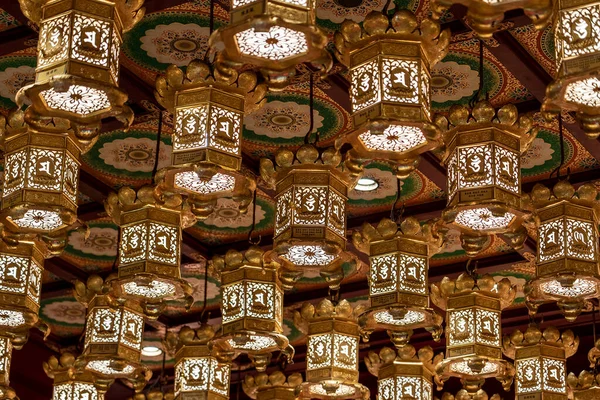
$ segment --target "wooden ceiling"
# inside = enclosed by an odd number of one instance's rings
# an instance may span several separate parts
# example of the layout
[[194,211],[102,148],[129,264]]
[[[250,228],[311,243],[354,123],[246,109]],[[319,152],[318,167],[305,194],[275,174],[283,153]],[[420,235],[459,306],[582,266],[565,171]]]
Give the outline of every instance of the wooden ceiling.
[[[79,217],[92,228],[92,239],[105,239],[94,244],[73,233],[63,255],[45,261],[41,316],[54,330],[46,342],[35,330],[24,349],[14,353],[10,382],[23,400],[48,400],[51,395],[51,381],[43,373],[41,364],[53,353],[78,347],[82,333],[85,310],[73,298],[71,291],[73,280],[86,280],[93,272],[106,276],[115,269],[116,228],[105,215],[103,202],[109,193],[122,185],[139,186],[150,182],[152,166],[145,159],[151,159],[157,132],[159,108],[154,98],[152,81],[173,61],[186,65],[194,51],[176,46],[175,39],[186,39],[202,50],[208,34],[208,0],[145,0],[146,18],[126,36],[121,59],[120,87],[129,94],[129,103],[137,117],[130,132],[121,131],[118,121],[106,120],[100,141],[82,160]],[[507,12],[503,29],[485,42],[486,88],[494,105],[514,103],[522,113],[538,111],[548,83],[552,80],[553,46],[550,30],[536,32],[521,11]],[[203,297],[206,259],[231,249],[243,250],[248,247],[247,236],[251,222],[248,216],[235,215],[224,201],[218,215],[187,230],[184,235],[182,250],[183,273],[194,285],[196,302],[190,314],[173,304],[167,313],[146,326],[146,341],[159,341],[165,331],[198,321]],[[280,146],[298,147],[304,135],[308,110],[306,68],[300,66],[295,85],[281,93],[270,95],[268,105],[271,115],[279,113],[296,122],[287,128],[274,127],[264,113],[246,119],[243,162],[247,172],[257,174],[259,156],[268,156]],[[449,55],[434,69],[433,96],[434,111],[444,112],[453,104],[464,104],[477,88],[477,39],[464,20],[465,8],[456,5],[445,18],[444,27],[451,29],[453,36]],[[5,114],[13,105],[15,86],[30,80],[35,63],[36,30],[23,15],[16,0],[2,1],[0,17],[0,112]],[[434,154],[424,154],[416,172],[407,180],[402,200],[407,204],[403,216],[414,216],[421,220],[438,217],[445,205],[445,169]],[[330,143],[349,126],[348,83],[340,66],[336,66],[333,73],[317,85],[316,121],[324,143]],[[381,185],[376,193],[364,195],[354,192],[349,203],[348,234],[365,222],[375,223],[387,216],[395,198],[395,184],[389,166],[382,162],[368,166],[370,173]],[[570,181],[574,184],[595,181],[600,175],[600,141],[587,139],[570,116],[565,115],[566,166],[571,169]],[[522,250],[514,251],[498,237],[479,257],[479,272],[508,277],[520,285],[534,273],[525,256],[536,252],[535,240],[529,238]],[[543,123],[538,119],[542,132],[523,163],[523,192],[529,192],[535,182],[551,183],[549,174],[559,163],[558,129],[555,125]],[[313,276],[302,280],[295,291],[285,296],[287,334],[296,348],[295,362],[287,371],[304,371],[305,346],[302,336],[291,324],[291,312],[307,300],[316,301],[327,295],[326,285]],[[569,370],[577,373],[586,366],[586,353],[592,343],[591,329],[592,315],[586,312],[573,324],[567,324],[555,306],[541,307],[540,318],[544,325],[569,326],[581,337],[580,351],[569,362]],[[364,9],[383,8],[382,0],[363,0],[358,8],[346,9],[334,0],[317,0],[319,24],[331,34],[343,19],[344,12],[359,20]],[[464,270],[466,256],[458,246],[455,234],[443,251],[432,260],[429,279],[434,282],[445,276],[456,276]],[[256,232],[262,235],[261,247],[269,248],[272,243],[273,194],[259,183],[259,221]],[[362,264],[348,272],[341,291],[343,297],[359,303],[367,297],[366,258],[361,256]],[[520,295],[517,305],[503,313],[503,328],[507,334],[517,328],[524,329],[530,321]],[[213,323],[218,323],[220,299],[217,280],[209,275],[208,305]],[[428,0],[395,0],[394,7],[410,9],[421,17],[427,13]],[[361,345],[361,356],[390,344],[386,333],[373,335],[371,342]],[[162,160],[170,150],[170,117],[166,115],[160,152]],[[122,384],[115,384],[106,399],[127,399],[133,392]],[[443,343],[433,343],[427,333],[416,332],[414,346],[431,345],[438,351],[443,350]],[[377,383],[361,362],[361,381],[370,387],[374,399]],[[252,369],[233,374],[232,398],[247,398],[238,389],[237,382]],[[227,20],[227,5],[215,0],[217,26]],[[161,358],[145,360],[154,368],[157,377],[162,362]],[[506,399],[515,397],[490,383],[490,394],[497,390]],[[167,360],[166,374],[172,378],[172,360]],[[458,389],[455,381],[449,385],[450,392]]]

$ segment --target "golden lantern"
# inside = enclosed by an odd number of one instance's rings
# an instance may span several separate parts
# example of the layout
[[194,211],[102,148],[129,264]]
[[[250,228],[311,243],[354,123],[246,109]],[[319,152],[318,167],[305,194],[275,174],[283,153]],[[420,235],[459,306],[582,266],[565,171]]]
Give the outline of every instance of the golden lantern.
[[368,255],[370,259],[370,270],[368,274],[370,306],[359,318],[363,339],[367,339],[374,330],[386,330],[397,347],[406,345],[414,329],[423,327],[432,332],[434,339],[439,340],[443,330],[441,326],[443,321],[442,317],[430,308],[428,276],[429,258],[441,246],[441,238],[432,231],[432,226],[426,225],[422,228],[415,218],[410,217],[404,220],[400,227],[391,219],[383,219],[376,227],[367,223],[363,224],[362,229],[353,232],[353,243],[358,250]]
[[270,374],[264,372],[260,373],[255,376],[250,375],[246,375],[241,384],[246,395],[254,400],[296,400],[300,398],[297,390],[303,381],[301,373],[293,373],[287,377],[280,371],[276,371]]
[[509,391],[514,375],[514,368],[512,364],[502,359],[501,310],[512,304],[516,294],[516,286],[512,286],[507,277],[496,283],[490,275],[486,275],[476,280],[470,275],[462,274],[454,281],[446,277],[440,282],[431,285],[431,298],[436,305],[446,311],[446,359],[437,366],[436,372],[443,381],[453,377],[458,377],[462,379],[464,389],[473,394],[479,390],[487,378],[495,377],[502,383],[505,390]]
[[220,53],[217,59],[217,68],[227,70],[231,66],[240,67],[246,64],[251,64],[259,68],[272,90],[281,90],[288,85],[297,65],[308,62],[328,71],[332,64],[332,58],[326,50],[327,38],[324,32],[315,24],[315,2],[306,0],[236,0],[231,3],[230,16],[230,24],[215,31],[209,39],[209,46]]
[[25,344],[29,336],[29,331],[34,325],[44,332],[49,333],[48,327],[39,318],[40,298],[44,258],[39,246],[35,243],[25,241],[8,244],[0,239],[0,336],[10,336],[14,346],[19,349]]
[[303,304],[300,312],[296,311],[294,315],[294,321],[298,328],[308,335],[306,361],[306,382],[300,385],[301,398],[320,399],[369,399],[369,389],[358,382],[359,374],[358,366],[359,360],[359,327],[357,321],[357,316],[360,311],[359,307],[355,309],[344,299],[335,305],[329,300],[324,298],[317,306],[307,303]]
[[600,10],[598,2],[586,0],[571,1],[555,0],[553,24],[556,65],[556,79],[546,88],[546,96],[541,109],[546,115],[549,120],[564,111],[574,111],[578,120],[587,136],[596,139],[600,134],[600,80],[597,73],[600,62]]
[[241,354],[247,354],[258,371],[264,371],[269,364],[273,351],[282,351],[289,361],[293,359],[294,351],[283,331],[283,292],[279,275],[279,265],[263,260],[264,251],[255,245],[242,254],[230,249],[224,257],[213,257],[213,266],[220,272],[222,305],[222,324],[221,333],[211,342],[211,346],[220,357],[231,360]]
[[553,4],[553,0],[501,0],[497,1],[483,0],[434,0],[431,7],[432,15],[435,19],[439,19],[453,4],[460,4],[467,7],[467,19],[470,27],[483,39],[489,39],[499,29],[500,25],[504,19],[505,12],[515,10],[522,9],[525,15],[529,17],[536,29],[540,30],[544,28],[548,23],[552,14]]
[[[133,27],[144,16],[143,0],[128,1],[124,0],[105,1],[101,0],[18,0],[26,17],[39,26],[38,54],[35,83],[22,88],[17,95],[17,103],[20,107],[24,102],[26,97],[30,99],[32,105],[30,109],[33,113],[53,117],[61,117],[83,125],[99,123],[101,119],[112,116],[125,120],[130,124],[133,120],[133,111],[125,104],[128,96],[118,88],[120,46],[122,42],[122,34]],[[90,140],[90,136],[83,139]]]
[[598,228],[600,212],[600,203],[596,200],[598,193],[596,187],[592,184],[581,185],[577,191],[568,181],[559,181],[552,190],[540,184],[535,185],[530,197],[535,213],[535,218],[538,236],[538,247],[535,279],[529,281],[525,287],[528,308],[534,313],[543,302],[555,301],[562,310],[567,320],[574,321],[580,313],[587,299],[599,297],[600,273],[598,242]]
[[480,252],[488,235],[501,233],[510,236],[513,246],[521,246],[527,236],[526,231],[522,226],[521,193],[520,157],[529,147],[536,135],[537,131],[530,116],[524,115],[519,117],[516,107],[512,104],[506,105],[496,111],[487,101],[478,102],[471,111],[463,106],[452,106],[448,118],[440,115],[436,116],[436,123],[444,133],[445,153],[443,159],[447,167],[447,177],[448,199],[447,206],[442,215],[443,220],[460,231],[464,249],[470,256]]
[[0,400],[19,400],[15,391],[9,386],[10,384],[9,379],[11,362],[12,358],[13,345],[10,337],[6,336],[0,336]]
[[363,25],[347,20],[341,25],[341,30],[334,35],[338,59],[349,68],[350,87],[350,98],[352,106],[354,129],[345,139],[353,146],[352,157],[360,159],[385,159],[397,162],[399,176],[406,177],[415,169],[419,155],[439,146],[439,130],[431,123],[430,68],[447,54],[450,37],[450,30],[440,32],[440,24],[426,18],[419,26],[416,16],[410,11],[400,10],[390,19],[381,12],[373,11],[367,15]]
[[230,376],[230,364],[221,362],[210,352],[209,343],[215,334],[213,328],[209,325],[202,323],[200,327],[195,330],[187,326],[182,327],[178,333],[168,331],[165,343],[167,349],[171,354],[175,354],[175,373],[174,394],[176,400],[192,400],[196,399],[219,400],[229,400]]
[[138,304],[129,301],[118,303],[108,292],[111,286],[98,276],[94,275],[89,278],[86,284],[76,280],[74,296],[88,308],[87,315],[84,346],[82,354],[78,359],[75,365],[76,369],[89,372],[93,375],[95,383],[107,388],[114,379],[126,379],[132,382],[136,388],[141,390],[153,373],[141,363],[141,349],[144,326],[144,316]]
[[435,396],[435,400],[503,400],[498,393],[491,395],[493,396],[489,396],[484,390],[480,389],[476,393],[472,394],[468,392],[464,389],[460,389],[456,395],[446,392],[443,393],[440,399]]
[[257,83],[257,75],[251,71],[245,71],[239,74],[233,69],[228,75],[222,75],[209,64],[195,59],[187,67],[185,73],[175,65],[168,67],[165,76],[157,77],[155,97],[175,118],[175,127],[171,165],[160,173],[160,179],[166,190],[186,194],[195,214],[200,217],[207,217],[213,210],[219,198],[233,197],[237,202],[244,213],[252,200],[252,194],[256,187],[255,180],[240,173],[242,155],[241,150],[244,113],[257,109],[265,103],[266,85]]
[[551,326],[543,331],[535,325],[530,325],[524,333],[517,329],[509,336],[503,337],[503,351],[506,356],[514,360],[516,369],[515,392],[517,400],[526,400],[534,397],[541,400],[551,399],[555,400],[568,399],[566,379],[566,359],[576,353],[579,343],[579,338],[574,336],[573,332],[569,330],[565,331],[561,334],[555,327]]
[[588,351],[588,359],[590,362],[591,371],[582,370],[580,374],[576,375],[572,372],[568,373],[567,380],[569,399],[580,400],[595,400],[599,398],[600,394],[600,373],[597,368],[600,362],[600,340],[596,340],[594,346]]
[[434,357],[434,353],[431,347],[427,346],[422,348],[417,352],[411,344],[398,348],[398,354],[392,349],[385,347],[378,353],[371,351],[365,359],[365,363],[370,373],[378,378],[378,385],[377,400],[401,400],[405,399],[418,400],[431,400],[433,396],[433,389],[432,382],[435,378],[435,368],[443,357],[441,353]]
[[[77,221],[77,197],[79,181],[79,164],[80,149],[69,134],[49,131],[38,131],[25,123],[23,111],[17,110],[10,113],[7,120],[0,116],[0,130],[2,150],[5,154],[3,191],[2,195],[1,218],[6,230],[15,234],[38,234],[58,240],[60,244],[52,245],[47,241],[51,252],[59,251],[66,243],[67,229]],[[65,121],[58,120],[56,124],[62,125]]]
[[70,353],[66,352],[61,354],[59,358],[52,355],[48,361],[43,363],[43,368],[49,378],[53,379],[53,395],[52,400],[104,400],[104,393],[95,384],[91,373],[84,371],[78,371],[75,367],[76,357]]
[[193,290],[190,284],[181,278],[180,269],[180,251],[182,230],[194,224],[195,219],[186,203],[180,195],[158,196],[156,186],[145,186],[136,191],[128,187],[122,187],[117,194],[112,192],[108,197],[105,206],[107,212],[121,229],[118,259],[118,278],[111,281],[117,296],[140,302],[146,315],[153,319],[157,318],[165,306],[164,301],[186,298],[188,307],[194,302],[191,296]]
[[343,278],[342,263],[352,257],[346,251],[346,208],[348,187],[352,185],[353,177],[350,173],[339,168],[343,157],[336,148],[328,148],[322,151],[310,144],[304,144],[295,154],[289,150],[281,149],[275,154],[276,168],[270,159],[261,159],[260,172],[262,177],[276,192],[276,209],[273,248],[274,259],[283,267],[282,277],[288,290],[305,270],[317,270],[335,288]]
[[131,397],[126,400],[174,400],[175,398],[173,391],[168,391],[164,393],[159,389],[153,389],[146,394],[142,393],[138,393]]

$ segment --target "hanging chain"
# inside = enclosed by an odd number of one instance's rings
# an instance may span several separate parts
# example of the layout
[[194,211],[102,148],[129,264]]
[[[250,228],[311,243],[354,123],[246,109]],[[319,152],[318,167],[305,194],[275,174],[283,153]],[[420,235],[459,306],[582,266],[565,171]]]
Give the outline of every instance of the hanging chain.
[[155,155],[155,159],[153,168],[152,173],[152,180],[153,182],[158,169],[160,150],[162,130],[163,120],[163,111],[159,109],[158,121],[158,125],[156,145]]
[[[557,180],[560,181],[561,179],[560,169],[564,166],[565,158],[564,140],[563,123],[562,116],[559,112],[558,119],[559,136],[560,154],[560,162],[558,166],[550,173],[549,178],[552,179],[553,175],[556,173]],[[567,169],[567,179],[569,179],[570,173],[570,166]]]
[[257,197],[257,190],[259,189],[255,189],[253,195],[253,202],[252,221],[252,225],[250,230],[248,234],[248,242],[252,245],[259,245],[261,241],[262,237],[259,233],[257,240],[252,240],[252,236],[256,228],[256,219]]
[[[310,137],[314,128],[314,74],[309,68],[309,125],[308,130],[305,136],[304,141],[305,145],[310,143]],[[312,144],[316,145],[320,138],[318,128],[315,134],[315,140]]]
[[397,210],[397,203],[401,200],[402,196],[402,183],[401,179],[397,179],[397,188],[396,197],[392,205],[390,213],[390,219],[398,224],[398,219],[400,219],[404,213],[405,205],[403,199],[401,202],[401,206],[399,210]]

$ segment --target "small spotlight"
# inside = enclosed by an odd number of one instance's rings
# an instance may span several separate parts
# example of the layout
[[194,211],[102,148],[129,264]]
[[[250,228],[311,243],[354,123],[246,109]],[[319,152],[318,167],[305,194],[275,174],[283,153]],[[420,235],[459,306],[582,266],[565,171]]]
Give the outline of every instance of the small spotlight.
[[363,192],[376,190],[377,189],[379,185],[377,181],[371,178],[360,178],[354,188],[354,190],[359,191],[363,191]]
[[154,346],[144,346],[141,352],[143,356],[150,357],[154,357],[158,356],[162,354],[162,350],[158,347]]

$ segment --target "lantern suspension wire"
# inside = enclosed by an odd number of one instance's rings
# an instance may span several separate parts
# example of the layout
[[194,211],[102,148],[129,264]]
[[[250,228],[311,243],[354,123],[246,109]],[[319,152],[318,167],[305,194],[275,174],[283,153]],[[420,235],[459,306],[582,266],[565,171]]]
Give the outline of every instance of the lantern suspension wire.
[[396,210],[398,202],[399,202],[402,196],[402,184],[401,179],[397,179],[397,188],[396,197],[392,205],[392,207],[390,213],[390,219],[395,222],[398,223],[398,219],[403,215],[405,204],[404,206],[404,201],[401,202],[401,206],[399,210]]
[[[209,22],[209,37],[211,36],[214,30],[214,14],[215,0],[210,0]],[[211,48],[212,47],[208,46],[207,47],[206,51],[204,55],[204,60],[208,62],[209,55]]]
[[204,275],[204,284],[203,301],[202,310],[200,316],[200,322],[204,323],[207,322],[210,317],[210,313],[206,313],[207,303],[208,278],[208,261],[205,262]]
[[[469,102],[469,105],[472,109],[482,96],[484,89],[484,50],[483,41],[479,38],[479,85],[478,89],[473,96]],[[488,95],[486,91],[485,96],[486,100],[488,99]]]
[[253,202],[252,221],[252,225],[250,230],[248,234],[248,242],[252,245],[259,245],[261,241],[262,237],[262,235],[258,234],[258,238],[254,239],[253,240],[252,236],[256,228],[256,219],[257,197],[257,189],[255,189],[253,193]]
[[152,180],[154,180],[156,174],[158,169],[159,160],[159,156],[161,140],[162,131],[163,119],[163,114],[162,110],[159,111],[158,122],[157,139],[156,143],[155,158],[154,164],[152,172]]
[[477,260],[473,261],[473,259],[469,258],[466,264],[465,269],[467,274],[473,279],[474,283],[473,288],[471,289],[475,290],[475,289],[479,290],[478,281],[477,276],[478,262]]
[[[305,145],[310,143],[310,137],[312,133],[314,126],[314,76],[313,72],[309,70],[309,125],[308,130],[305,136],[304,141]],[[315,145],[319,142],[319,134],[318,129],[315,135],[315,141],[312,143]]]
[[[564,164],[565,158],[564,140],[563,123],[562,117],[559,112],[558,119],[559,134],[560,154],[560,162],[558,166],[550,173],[550,180],[553,176],[556,172],[557,181],[561,179],[560,171]],[[567,180],[570,175],[570,166],[567,169]]]

